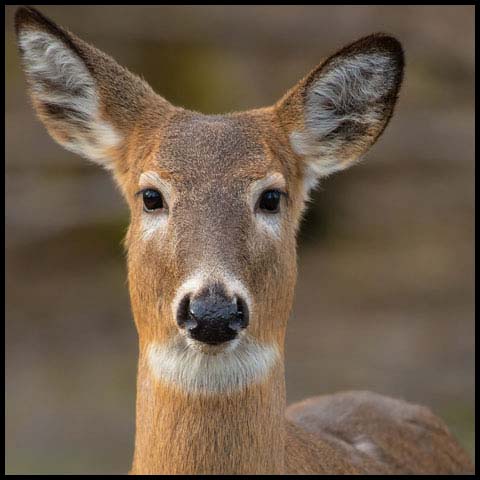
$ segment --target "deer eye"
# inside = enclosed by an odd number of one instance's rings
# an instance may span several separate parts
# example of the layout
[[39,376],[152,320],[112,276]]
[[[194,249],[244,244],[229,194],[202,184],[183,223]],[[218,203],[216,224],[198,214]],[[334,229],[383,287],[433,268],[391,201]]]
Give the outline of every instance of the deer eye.
[[279,211],[279,207],[281,196],[281,192],[277,190],[267,190],[261,195],[259,203],[259,209],[266,212],[271,213],[276,213]]
[[144,209],[146,212],[150,212],[156,210],[164,208],[164,201],[161,193],[156,190],[152,189],[145,189],[142,193],[143,197]]

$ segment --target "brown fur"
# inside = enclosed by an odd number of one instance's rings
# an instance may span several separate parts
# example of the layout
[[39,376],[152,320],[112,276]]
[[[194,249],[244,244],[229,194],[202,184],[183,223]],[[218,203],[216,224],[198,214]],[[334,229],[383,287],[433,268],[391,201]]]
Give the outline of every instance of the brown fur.
[[210,474],[255,474],[282,473],[285,467],[283,455],[279,454],[285,450],[285,425],[282,414],[285,407],[285,392],[282,370],[275,371],[272,378],[263,384],[231,395],[206,397],[185,394],[152,381],[147,367],[140,354],[137,396],[137,424],[134,461],[131,473]]
[[[379,121],[361,126],[345,122],[328,138],[340,162],[355,162],[381,134],[393,112],[403,74],[403,53],[398,41],[382,34],[370,36],[343,49],[315,69],[273,107],[226,115],[205,115],[174,107],[153,92],[145,82],[118,65],[115,61],[30,8],[19,8],[16,17],[17,34],[31,30],[46,32],[59,40],[85,65],[94,79],[102,115],[122,136],[121,144],[104,153],[114,163],[113,173],[131,209],[131,222],[125,243],[128,253],[128,275],[132,309],[139,336],[140,347],[137,389],[137,417],[133,474],[286,473],[464,473],[474,470],[470,460],[439,419],[427,409],[371,393],[351,392],[305,400],[286,409],[283,359],[285,330],[292,303],[296,276],[296,235],[305,203],[304,180],[307,161],[293,152],[288,139],[292,131],[305,129],[304,114],[305,98],[311,86],[340,59],[362,53],[376,53],[391,56],[396,81],[381,99],[383,115]],[[148,349],[152,342],[163,345],[179,333],[170,308],[176,292],[192,272],[207,265],[212,272],[228,271],[248,286],[255,309],[247,332],[259,343],[277,345],[280,359],[264,380],[231,393],[203,395],[187,392],[154,378],[148,363]],[[288,197],[282,201],[280,241],[258,234],[246,200],[251,183],[274,171],[284,175]],[[145,171],[155,171],[171,183],[173,192],[168,209],[169,220],[162,240],[142,240],[145,217],[138,194],[138,178]],[[40,100],[31,88],[32,100],[40,118],[60,144],[65,144],[78,127],[69,112]],[[43,79],[27,77],[30,85]]]

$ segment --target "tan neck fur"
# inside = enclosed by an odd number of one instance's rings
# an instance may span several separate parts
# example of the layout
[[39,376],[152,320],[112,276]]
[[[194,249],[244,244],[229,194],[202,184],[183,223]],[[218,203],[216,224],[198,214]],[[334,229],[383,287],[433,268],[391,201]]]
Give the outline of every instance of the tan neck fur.
[[131,474],[239,474],[280,473],[284,472],[285,430],[285,388],[283,360],[279,368],[274,369],[263,383],[249,386],[237,393],[204,395],[183,393],[154,379],[144,351],[140,355],[138,372],[136,434],[134,460]]

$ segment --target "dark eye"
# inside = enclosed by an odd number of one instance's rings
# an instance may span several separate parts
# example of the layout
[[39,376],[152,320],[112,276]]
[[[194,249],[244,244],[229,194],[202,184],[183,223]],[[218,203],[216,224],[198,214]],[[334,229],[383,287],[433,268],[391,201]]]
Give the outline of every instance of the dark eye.
[[143,199],[144,207],[145,211],[151,211],[164,208],[164,202],[161,193],[156,190],[151,189],[147,189],[143,191]]
[[264,211],[270,213],[274,213],[278,212],[281,197],[281,193],[277,190],[268,190],[263,193],[260,199],[259,208]]

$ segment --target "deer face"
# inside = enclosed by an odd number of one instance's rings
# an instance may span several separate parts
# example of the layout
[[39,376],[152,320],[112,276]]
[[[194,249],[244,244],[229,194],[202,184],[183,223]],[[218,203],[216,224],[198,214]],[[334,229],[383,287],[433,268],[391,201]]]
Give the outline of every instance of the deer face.
[[184,388],[203,389],[239,387],[266,374],[282,353],[285,327],[292,302],[296,273],[296,232],[308,192],[321,177],[350,166],[360,158],[381,134],[392,114],[402,78],[403,56],[400,44],[390,36],[378,34],[356,41],[326,60],[293,88],[273,107],[230,115],[208,116],[175,107],[153,92],[147,84],[118,65],[114,60],[46,19],[34,9],[19,9],[16,18],[18,40],[34,106],[52,136],[67,149],[77,152],[111,170],[131,209],[131,222],[126,240],[131,300],[141,348],[159,378],[183,383]]
[[[290,307],[295,278],[295,234],[303,202],[298,164],[285,155],[279,142],[269,141],[282,133],[272,125],[272,112],[265,111],[227,116],[207,116],[178,110],[159,130],[157,144],[129,175],[128,197],[132,214],[132,221],[127,239],[130,276],[135,305],[148,310],[135,315],[159,338],[167,339],[181,334],[191,346],[210,352],[229,347],[245,335],[262,342],[279,342],[284,328],[285,313]],[[156,300],[141,304],[140,298],[145,297]]]

